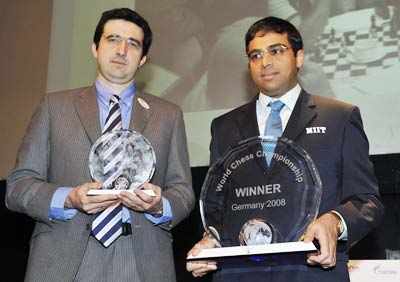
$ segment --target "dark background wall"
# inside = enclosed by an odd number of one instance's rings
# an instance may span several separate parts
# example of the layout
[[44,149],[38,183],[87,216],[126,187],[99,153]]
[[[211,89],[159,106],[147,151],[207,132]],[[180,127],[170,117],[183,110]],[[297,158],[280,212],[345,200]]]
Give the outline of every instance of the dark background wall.
[[[385,206],[385,218],[381,225],[375,230],[350,250],[350,257],[353,259],[385,259],[386,255],[385,250],[400,250],[400,154],[393,154],[389,155],[384,155],[372,156],[371,158],[375,166],[375,171],[379,181],[382,200]],[[29,249],[29,239],[34,224],[32,220],[24,215],[15,213],[7,210],[4,204],[4,198],[6,183],[4,180],[0,182],[0,221],[3,227],[0,233],[0,251],[4,262],[1,268],[0,281],[23,281],[24,273]],[[175,261],[177,273],[177,282],[203,281],[210,281],[209,277],[198,279],[194,279],[185,269],[185,258],[188,251],[201,236],[203,231],[198,206],[198,204],[192,214],[173,230],[174,238]],[[192,169],[194,189],[198,200],[203,181],[209,167],[197,167]]]

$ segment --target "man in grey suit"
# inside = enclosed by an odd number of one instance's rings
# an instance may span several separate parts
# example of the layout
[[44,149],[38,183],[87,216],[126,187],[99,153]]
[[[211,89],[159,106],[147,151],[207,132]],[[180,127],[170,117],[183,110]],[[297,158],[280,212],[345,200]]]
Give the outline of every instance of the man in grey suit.
[[[221,269],[214,274],[214,281],[227,281],[231,282],[242,281],[297,281],[301,282],[316,281],[349,281],[347,266],[349,248],[361,239],[377,225],[382,217],[383,209],[379,197],[377,183],[368,154],[368,141],[364,133],[359,109],[352,105],[328,98],[307,93],[299,85],[297,75],[304,62],[304,55],[302,39],[296,28],[287,21],[273,17],[267,17],[254,23],[247,32],[245,39],[251,77],[260,91],[256,98],[252,101],[217,118],[212,122],[211,163],[221,157],[231,147],[237,145],[239,141],[258,135],[268,135],[267,122],[272,110],[271,104],[278,101],[283,105],[278,113],[283,131],[282,136],[294,141],[305,149],[314,161],[320,174],[323,187],[321,203],[317,219],[309,225],[304,235],[304,241],[318,241],[321,249],[317,252],[308,254],[303,264],[269,266],[254,268]],[[202,276],[217,269],[217,264],[212,261],[187,262],[187,268],[195,276]],[[201,249],[215,247],[218,243],[206,233],[203,239],[195,245],[189,254],[196,255]]]
[[[192,189],[185,131],[182,113],[178,107],[151,95],[142,93],[136,90],[134,77],[137,70],[145,63],[152,39],[152,32],[145,19],[131,9],[121,8],[104,12],[96,28],[91,52],[97,61],[98,75],[93,87],[70,90],[46,95],[32,118],[19,151],[17,162],[7,181],[6,203],[9,209],[26,214],[37,221],[32,235],[25,281],[127,281],[148,282],[161,281],[170,282],[175,281],[175,275],[170,230],[189,214],[194,205],[194,195]],[[101,183],[92,182],[88,166],[88,157],[91,146],[101,135],[109,109],[109,101],[112,94],[119,97],[122,121],[122,128],[138,131],[149,140],[154,149],[157,161],[153,178],[140,189],[132,193],[124,191],[117,195],[87,196],[89,189],[101,189]],[[109,247],[105,247],[92,235],[91,224],[99,213],[116,204],[122,205],[123,232]],[[150,196],[141,190],[152,190],[156,196]]]

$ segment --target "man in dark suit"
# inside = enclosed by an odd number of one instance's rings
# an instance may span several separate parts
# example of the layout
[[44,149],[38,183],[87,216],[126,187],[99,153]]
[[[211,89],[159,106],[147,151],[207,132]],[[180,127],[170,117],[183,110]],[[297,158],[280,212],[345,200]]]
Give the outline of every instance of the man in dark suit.
[[[97,61],[98,77],[92,87],[64,91],[46,95],[33,117],[19,151],[17,163],[7,182],[6,205],[12,210],[27,214],[37,222],[32,237],[25,281],[119,281],[152,282],[156,281],[173,282],[175,278],[172,248],[171,229],[189,214],[194,205],[194,196],[191,185],[191,178],[182,111],[175,105],[148,94],[140,93],[135,87],[135,72],[145,63],[152,39],[152,32],[145,19],[131,9],[123,8],[104,12],[96,28],[91,52]],[[92,182],[88,166],[88,157],[92,145],[101,135],[109,120],[117,121],[113,128],[131,129],[141,133],[153,146],[156,157],[154,177],[140,189],[130,192],[124,191],[117,195],[87,196],[89,189],[100,189],[102,183]],[[103,246],[93,235],[92,224],[104,210],[115,206],[122,206],[113,216],[118,219],[118,234],[111,230],[113,242]],[[115,111],[111,111],[118,103],[121,114],[108,119]],[[149,195],[142,190],[152,190],[155,196]]]
[[[224,269],[216,271],[214,281],[349,281],[347,266],[349,248],[362,238],[379,223],[383,213],[383,209],[379,199],[378,188],[368,153],[369,145],[363,129],[360,113],[357,107],[339,101],[310,94],[302,89],[297,80],[298,70],[303,66],[304,56],[302,39],[296,28],[287,21],[273,17],[268,17],[255,22],[246,33],[246,50],[249,60],[249,68],[252,79],[260,92],[256,99],[217,118],[212,123],[211,160],[211,164],[221,157],[230,147],[247,138],[260,135],[269,135],[266,131],[266,122],[271,112],[271,103],[279,100],[284,104],[279,114],[283,131],[282,136],[292,140],[304,148],[314,160],[321,177],[323,189],[319,215],[315,221],[309,225],[304,235],[304,241],[318,240],[320,251],[309,254],[304,264],[272,267],[257,271],[244,268],[233,271]],[[218,268],[217,263],[210,261],[188,262],[187,268],[195,276],[201,276]],[[189,254],[196,255],[201,249],[215,247],[217,242],[206,233],[203,239],[195,245]]]

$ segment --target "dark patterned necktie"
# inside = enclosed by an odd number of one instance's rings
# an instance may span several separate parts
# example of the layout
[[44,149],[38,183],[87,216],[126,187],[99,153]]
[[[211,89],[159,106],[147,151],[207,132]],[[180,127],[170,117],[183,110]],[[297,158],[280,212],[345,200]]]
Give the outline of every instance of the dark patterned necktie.
[[[109,207],[98,215],[92,223],[92,235],[98,240],[106,247],[107,247],[119,237],[122,233],[122,205],[116,204]],[[109,112],[104,125],[102,133],[104,134],[113,130],[122,130],[122,122],[120,105],[119,103],[120,97],[114,94],[110,99],[110,105]],[[103,171],[105,175],[110,171],[119,160],[118,158],[121,158],[121,154],[116,151],[120,149],[119,144],[114,144],[105,151],[104,155],[112,155],[112,157],[105,165]],[[118,172],[113,174],[112,174],[104,181],[103,186],[108,187],[119,177]]]

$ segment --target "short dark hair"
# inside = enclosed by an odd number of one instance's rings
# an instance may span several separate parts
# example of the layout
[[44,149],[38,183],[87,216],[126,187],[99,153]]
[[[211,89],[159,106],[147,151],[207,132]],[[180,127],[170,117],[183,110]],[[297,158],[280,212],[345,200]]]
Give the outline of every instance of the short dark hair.
[[93,43],[94,43],[97,50],[102,35],[104,31],[104,27],[107,22],[111,20],[119,20],[117,19],[128,21],[134,23],[142,29],[144,36],[143,43],[142,56],[146,56],[151,46],[152,40],[152,32],[148,23],[143,17],[136,12],[128,8],[117,8],[103,12],[101,17],[96,27],[93,39]]
[[282,34],[287,34],[288,40],[294,53],[296,57],[298,50],[303,49],[303,43],[302,38],[299,32],[295,26],[289,22],[285,20],[275,17],[266,17],[254,23],[248,30],[245,36],[246,52],[248,54],[248,47],[250,42],[255,38],[257,33],[260,32],[268,33],[271,32]]

